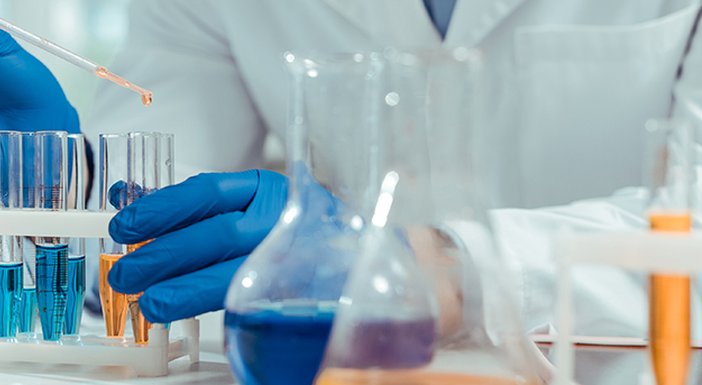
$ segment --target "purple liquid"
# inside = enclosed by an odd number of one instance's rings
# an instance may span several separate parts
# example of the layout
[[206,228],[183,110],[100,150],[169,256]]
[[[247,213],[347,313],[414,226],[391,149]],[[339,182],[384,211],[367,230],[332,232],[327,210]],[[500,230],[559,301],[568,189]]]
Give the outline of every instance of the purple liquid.
[[338,346],[334,353],[338,367],[363,369],[361,368],[377,367],[385,369],[395,369],[419,367],[430,363],[433,357],[436,334],[436,324],[433,318],[413,320],[368,320],[357,323],[351,333],[347,346]]

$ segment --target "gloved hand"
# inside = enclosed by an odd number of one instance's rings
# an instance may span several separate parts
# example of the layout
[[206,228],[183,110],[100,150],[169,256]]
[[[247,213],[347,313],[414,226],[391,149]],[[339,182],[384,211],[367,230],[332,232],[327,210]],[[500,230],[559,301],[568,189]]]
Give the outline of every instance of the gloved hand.
[[26,51],[6,32],[0,30],[0,130],[34,131],[51,130],[61,130],[76,133],[80,132],[78,116],[75,110],[70,104],[57,80],[42,63]]
[[180,184],[167,187],[143,197],[120,211],[110,222],[110,233],[115,242],[133,244],[152,239],[156,239],[120,259],[113,267],[107,279],[115,290],[129,294],[145,292],[138,303],[148,321],[163,323],[194,316],[206,312],[221,309],[231,278],[250,252],[260,243],[277,221],[286,203],[288,186],[285,176],[269,171],[252,170],[238,173],[202,174],[191,178]]

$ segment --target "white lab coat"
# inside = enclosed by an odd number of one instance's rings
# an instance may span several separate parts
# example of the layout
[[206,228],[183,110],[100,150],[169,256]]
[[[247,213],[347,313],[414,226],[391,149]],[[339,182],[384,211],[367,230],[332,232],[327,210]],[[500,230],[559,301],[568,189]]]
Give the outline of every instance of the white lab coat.
[[[649,117],[668,116],[674,98],[676,114],[697,114],[702,98],[702,36],[692,41],[690,54],[685,50],[699,10],[698,0],[458,0],[443,43],[420,0],[139,0],[131,4],[129,38],[110,69],[154,91],[154,105],[143,109],[135,95],[108,84],[101,84],[91,119],[83,127],[95,144],[98,132],[154,130],[176,133],[176,170],[179,178],[201,171],[233,171],[262,165],[261,150],[267,132],[285,137],[287,81],[280,54],[285,51],[365,51],[386,46],[430,48],[464,46],[481,48],[485,55],[485,103],[489,110],[487,126],[501,139],[493,153],[503,159],[499,174],[505,195],[501,198],[505,205],[529,207],[567,203],[577,199],[608,195],[620,187],[638,185],[643,122]],[[552,322],[549,300],[534,304],[534,297],[547,296],[553,279],[552,264],[542,250],[547,245],[531,243],[511,257],[521,266],[520,275],[532,278],[519,289],[529,328]],[[621,298],[610,295],[602,276],[594,275],[580,282],[591,297],[586,302],[597,315],[614,310],[622,300],[642,301],[644,293],[640,282],[612,277],[606,284],[616,285]],[[514,214],[514,223],[533,232],[551,229],[538,218],[553,213],[549,210]],[[631,313],[606,314],[622,324],[631,324]],[[571,208],[573,218],[583,214],[579,208]],[[523,233],[504,232],[510,236],[523,237]],[[646,325],[636,324],[636,335]]]

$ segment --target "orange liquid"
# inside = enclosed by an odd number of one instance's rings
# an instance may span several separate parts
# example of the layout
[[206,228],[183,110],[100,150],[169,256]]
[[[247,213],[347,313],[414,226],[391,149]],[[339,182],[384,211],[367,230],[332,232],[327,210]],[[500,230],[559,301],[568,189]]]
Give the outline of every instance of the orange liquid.
[[106,335],[109,337],[123,337],[126,321],[127,309],[128,309],[126,296],[113,290],[107,280],[108,274],[112,267],[122,256],[121,254],[100,254],[99,269],[99,290],[103,316],[106,327]]
[[[148,343],[149,336],[148,332],[151,327],[151,323],[146,319],[140,309],[138,302],[143,293],[131,294],[126,295],[132,326],[135,342],[139,344],[144,344]],[[126,246],[129,254],[151,241],[145,241],[140,243]]]
[[421,370],[366,370],[344,369],[326,369],[316,378],[315,385],[535,385],[537,383],[501,377],[473,375],[454,373],[434,373]]
[[108,80],[118,85],[140,94],[142,103],[145,106],[149,106],[152,102],[153,97],[153,93],[150,91],[140,87],[113,73],[104,67],[98,67],[95,73],[98,77]]
[[[655,274],[650,277],[649,297],[650,302],[649,317],[649,335],[654,374],[658,385],[683,385],[687,383],[691,345],[690,326],[690,277],[682,275]],[[649,217],[652,231],[671,232],[687,232],[691,230],[692,221],[691,214],[654,214]]]

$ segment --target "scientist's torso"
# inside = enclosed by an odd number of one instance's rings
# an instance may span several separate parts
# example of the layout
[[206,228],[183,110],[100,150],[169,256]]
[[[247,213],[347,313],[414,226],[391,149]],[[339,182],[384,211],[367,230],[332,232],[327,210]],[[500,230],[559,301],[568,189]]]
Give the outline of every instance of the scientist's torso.
[[511,206],[535,206],[559,204],[582,198],[608,195],[617,188],[640,183],[640,157],[645,119],[664,116],[670,112],[674,83],[699,8],[694,0],[457,0],[445,39],[437,32],[422,0],[323,0],[289,1],[271,0],[239,1],[221,0],[199,1],[152,0],[136,2],[132,7],[129,47],[116,60],[115,71],[153,88],[156,97],[153,108],[141,111],[116,100],[127,96],[119,89],[102,87],[92,124],[101,131],[149,128],[177,133],[178,170],[183,174],[206,170],[229,171],[260,165],[262,144],[267,130],[284,136],[286,126],[287,76],[281,59],[283,51],[347,51],[377,49],[387,46],[429,48],[465,46],[479,48],[484,52],[486,89],[483,102],[489,111],[485,126],[499,138],[492,153],[500,158],[498,174],[505,193],[501,203]]

